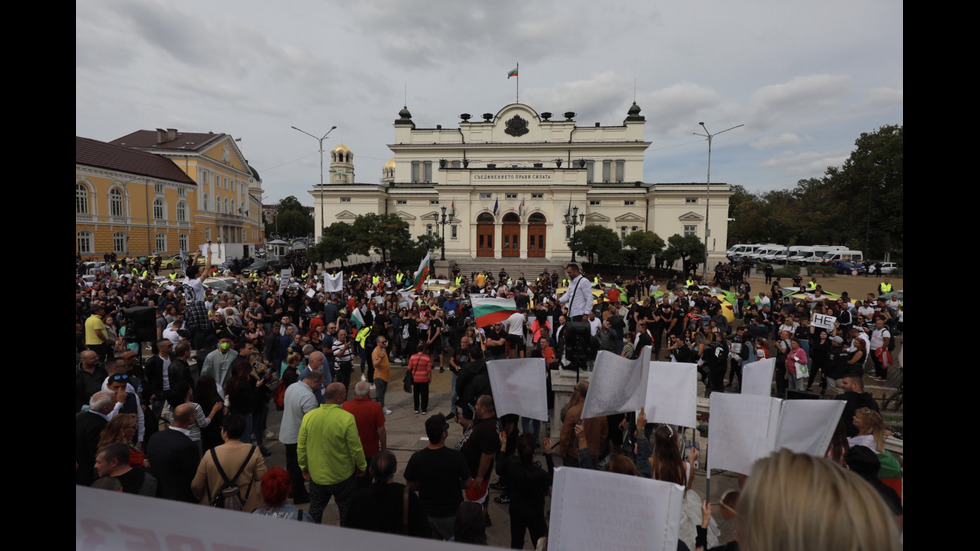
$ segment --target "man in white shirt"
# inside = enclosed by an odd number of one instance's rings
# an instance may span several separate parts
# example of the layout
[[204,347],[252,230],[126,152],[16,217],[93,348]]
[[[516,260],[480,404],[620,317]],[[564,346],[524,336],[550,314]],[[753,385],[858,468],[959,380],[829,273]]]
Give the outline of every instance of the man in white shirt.
[[309,503],[309,496],[305,486],[302,471],[299,467],[297,453],[299,431],[303,417],[309,412],[320,406],[313,390],[320,388],[324,380],[324,374],[319,370],[307,370],[300,381],[289,386],[286,390],[284,397],[284,406],[280,429],[279,440],[284,444],[287,466],[293,485],[293,503]]
[[566,272],[569,280],[569,285],[567,291],[559,298],[559,302],[568,306],[569,310],[569,319],[572,321],[587,321],[583,316],[587,316],[592,307],[593,301],[593,296],[591,291],[591,287],[587,279],[581,275],[578,265],[574,263],[567,264]]
[[510,358],[526,357],[526,347],[524,341],[524,330],[526,318],[523,312],[517,311],[512,314],[504,323],[507,329],[507,340],[510,345]]

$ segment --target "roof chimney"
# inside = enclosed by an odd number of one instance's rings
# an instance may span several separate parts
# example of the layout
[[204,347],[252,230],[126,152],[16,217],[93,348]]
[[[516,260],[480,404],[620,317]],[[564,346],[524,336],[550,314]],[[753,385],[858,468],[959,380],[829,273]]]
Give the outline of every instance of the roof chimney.
[[167,131],[167,135],[168,141],[172,141],[176,139],[177,135],[177,129],[173,128],[168,128]]
[[157,143],[159,144],[165,142],[165,130],[161,129],[162,128],[158,128],[156,129],[157,137]]

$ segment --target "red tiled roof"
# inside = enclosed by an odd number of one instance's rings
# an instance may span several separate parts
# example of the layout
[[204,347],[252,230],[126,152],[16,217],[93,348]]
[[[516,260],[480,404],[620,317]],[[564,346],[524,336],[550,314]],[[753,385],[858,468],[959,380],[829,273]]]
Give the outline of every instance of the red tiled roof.
[[76,136],[76,164],[84,165],[120,171],[138,175],[163,179],[186,184],[197,184],[193,180],[168,158],[139,150]]

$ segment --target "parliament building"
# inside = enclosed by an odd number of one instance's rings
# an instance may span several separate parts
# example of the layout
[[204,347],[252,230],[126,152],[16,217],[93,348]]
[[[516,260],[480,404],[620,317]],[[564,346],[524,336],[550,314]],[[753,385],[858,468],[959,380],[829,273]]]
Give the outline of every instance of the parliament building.
[[412,236],[428,233],[445,233],[446,256],[451,259],[512,258],[561,262],[571,257],[567,242],[573,232],[587,225],[603,225],[624,238],[633,231],[652,231],[665,240],[675,234],[704,236],[707,213],[710,232],[708,243],[709,264],[725,256],[730,185],[711,183],[709,198],[706,183],[644,183],[644,153],[652,143],[644,140],[645,117],[634,102],[620,125],[579,126],[572,111],[558,116],[515,102],[494,113],[484,113],[479,121],[464,112],[453,127],[418,128],[407,108],[403,108],[394,122],[394,142],[388,145],[394,155],[384,167],[380,183],[355,183],[353,151],[341,144],[330,152],[330,180],[313,188],[318,240],[322,228],[338,221],[351,223],[356,216],[369,213],[394,214],[407,222]]

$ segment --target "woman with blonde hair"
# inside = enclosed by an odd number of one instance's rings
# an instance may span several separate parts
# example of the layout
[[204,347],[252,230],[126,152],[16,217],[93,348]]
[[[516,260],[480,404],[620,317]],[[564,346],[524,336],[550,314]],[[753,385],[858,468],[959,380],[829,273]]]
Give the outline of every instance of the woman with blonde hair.
[[828,460],[782,449],[755,463],[737,505],[736,526],[740,548],[746,551],[792,551],[823,550],[856,551],[894,551],[902,548],[898,528],[891,513],[876,491],[861,477]]
[[858,430],[858,435],[854,437],[848,438],[849,448],[858,445],[863,445],[878,453],[884,452],[884,443],[886,428],[879,412],[874,411],[867,407],[858,409],[853,417],[852,421],[854,425]]
[[134,439],[138,431],[137,425],[138,419],[137,415],[133,413],[119,413],[111,419],[101,433],[97,449],[101,449],[104,447],[114,443],[125,443],[129,448],[129,467],[145,467],[145,456],[140,450],[135,447]]

